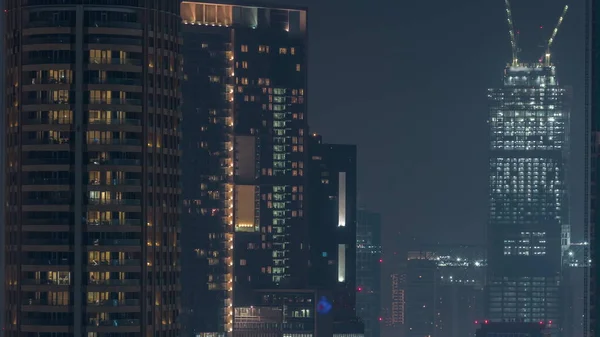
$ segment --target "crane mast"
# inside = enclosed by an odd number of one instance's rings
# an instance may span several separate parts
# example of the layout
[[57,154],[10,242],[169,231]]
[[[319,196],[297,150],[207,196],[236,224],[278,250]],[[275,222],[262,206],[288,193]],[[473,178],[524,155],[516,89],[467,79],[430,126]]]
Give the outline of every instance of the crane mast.
[[565,5],[565,6],[555,28],[554,29],[551,36],[548,41],[546,48],[545,55],[540,58],[540,60],[545,60],[544,64],[547,66],[551,66],[551,56],[550,49],[553,43],[564,18],[568,10],[568,5]]
[[507,18],[509,29],[510,40],[512,49],[512,66],[518,66],[518,53],[517,40],[515,32],[509,0],[505,0],[505,6]]

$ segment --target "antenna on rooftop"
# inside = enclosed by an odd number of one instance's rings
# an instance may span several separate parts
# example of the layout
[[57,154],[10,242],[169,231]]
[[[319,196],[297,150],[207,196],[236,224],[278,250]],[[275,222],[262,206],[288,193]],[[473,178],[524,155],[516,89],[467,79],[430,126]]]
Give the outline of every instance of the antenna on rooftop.
[[565,6],[560,17],[556,26],[553,31],[551,36],[548,41],[546,48],[545,55],[540,58],[540,62],[541,64],[542,60],[546,61],[544,62],[546,66],[550,66],[551,64],[551,55],[550,48],[552,45],[558,32],[558,30],[561,25],[568,10],[568,5],[565,5]]
[[505,6],[507,18],[507,20],[509,28],[509,33],[511,41],[512,53],[512,66],[518,66],[518,58],[517,53],[518,55],[517,39],[514,28],[511,9],[510,5],[509,0],[505,0]]

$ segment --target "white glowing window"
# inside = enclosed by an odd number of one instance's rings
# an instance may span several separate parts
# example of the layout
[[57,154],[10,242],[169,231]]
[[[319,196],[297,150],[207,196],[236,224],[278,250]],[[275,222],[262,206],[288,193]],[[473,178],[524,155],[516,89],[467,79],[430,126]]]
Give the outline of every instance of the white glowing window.
[[339,172],[338,193],[338,227],[346,227],[346,172]]
[[338,244],[338,281],[340,282],[344,282],[345,280],[345,274],[346,254],[346,248],[344,244]]

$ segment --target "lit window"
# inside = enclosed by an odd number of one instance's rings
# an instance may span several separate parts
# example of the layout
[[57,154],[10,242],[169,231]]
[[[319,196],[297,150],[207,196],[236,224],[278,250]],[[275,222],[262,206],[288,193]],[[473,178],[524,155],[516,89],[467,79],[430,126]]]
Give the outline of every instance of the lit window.
[[241,52],[248,52],[248,46],[246,45],[241,45]]
[[280,48],[279,50],[279,54],[287,54],[287,48]]
[[301,70],[301,68],[300,64],[296,64],[296,71],[300,72],[299,71]]
[[246,69],[248,68],[248,64],[247,61],[242,61],[242,68]]
[[295,48],[291,47],[293,48],[290,48],[290,51],[291,55],[295,55]]

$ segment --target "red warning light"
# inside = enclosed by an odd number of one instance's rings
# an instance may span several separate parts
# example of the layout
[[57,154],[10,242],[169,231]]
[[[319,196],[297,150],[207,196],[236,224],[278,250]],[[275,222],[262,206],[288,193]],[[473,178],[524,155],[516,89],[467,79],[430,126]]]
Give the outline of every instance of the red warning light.
[[380,316],[378,320],[381,321],[384,319],[381,317]]
[[474,324],[478,324],[479,323],[477,319],[476,321],[475,319]]
[[379,263],[382,263],[383,261],[383,259],[379,259]]
[[486,320],[485,319],[484,324],[488,324],[489,322],[490,321]]
[[543,325],[545,323],[542,321],[540,321],[539,324]]
[[364,289],[362,287],[358,287],[357,290],[359,292],[360,292]]
[[543,26],[540,26],[540,29],[543,29]]
[[551,320],[547,323],[552,324],[552,321]]

